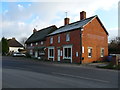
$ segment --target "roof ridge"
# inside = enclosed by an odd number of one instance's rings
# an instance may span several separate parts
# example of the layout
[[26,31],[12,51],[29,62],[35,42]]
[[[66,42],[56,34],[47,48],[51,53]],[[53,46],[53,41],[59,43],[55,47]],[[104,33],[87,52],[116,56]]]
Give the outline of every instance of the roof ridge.
[[56,25],[51,25],[51,26],[41,29],[34,33],[27,39],[25,43],[35,42],[40,40],[44,40],[47,35],[57,29]]
[[[82,27],[84,25],[89,22],[96,17],[98,16],[96,15],[89,17],[82,20],[77,21],[64,26],[59,27],[57,30],[49,34],[49,35],[47,36],[56,34],[60,33],[65,32],[78,28]],[[79,24],[79,25],[78,26],[78,24]]]
[[[82,20],[76,21],[71,23],[67,25],[64,25],[67,26],[73,24],[84,21],[85,20],[95,17],[99,17],[96,15],[89,17]],[[57,29],[64,27],[64,26],[61,26]]]
[[43,28],[37,31],[37,32],[50,28],[55,26],[56,28],[56,25],[53,25],[49,26],[45,28]]

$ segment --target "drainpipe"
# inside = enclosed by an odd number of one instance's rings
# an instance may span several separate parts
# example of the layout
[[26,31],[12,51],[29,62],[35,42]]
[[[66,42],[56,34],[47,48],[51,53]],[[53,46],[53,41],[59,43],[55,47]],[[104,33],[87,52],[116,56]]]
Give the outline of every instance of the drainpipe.
[[82,28],[80,28],[80,64],[82,64]]

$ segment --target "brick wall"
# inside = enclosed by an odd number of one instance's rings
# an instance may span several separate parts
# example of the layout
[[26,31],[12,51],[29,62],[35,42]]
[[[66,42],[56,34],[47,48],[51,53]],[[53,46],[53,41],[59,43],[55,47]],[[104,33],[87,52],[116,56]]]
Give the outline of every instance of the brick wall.
[[[73,31],[67,32],[59,34],[53,36],[47,37],[46,41],[46,45],[47,47],[50,46],[55,46],[55,61],[57,61],[57,53],[58,55],[57,50],[59,47],[60,49],[63,53],[63,45],[73,45],[72,48],[72,58],[73,62],[78,62],[79,64],[80,60],[79,62],[80,58],[79,56],[77,57],[76,58],[76,53],[77,51],[79,55],[80,53],[80,31],[79,30],[75,30]],[[69,33],[70,35],[70,40],[68,43],[66,40],[66,34]],[[53,44],[50,44],[50,37],[53,37]],[[48,49],[46,49],[46,57],[48,57]],[[58,43],[58,36],[60,36],[60,43]],[[62,60],[63,59],[63,55],[59,58]]]
[[[83,63],[86,63],[98,60],[102,60],[106,57],[101,58],[100,55],[100,49],[103,48],[105,49],[105,51],[104,55],[107,56],[108,54],[108,37],[106,33],[102,27],[101,26],[97,19],[98,18],[96,18],[91,21],[93,22],[91,22],[85,26],[83,31],[82,34],[83,34],[82,37],[82,43],[85,49],[84,51],[85,51],[83,55],[82,55],[84,58]],[[86,48],[91,47],[92,47],[92,52],[93,50],[92,57],[93,58],[88,58],[88,49]]]
[[[105,57],[100,57],[100,52],[101,48],[104,48],[104,56],[107,56],[108,54],[108,37],[106,33],[102,27],[101,26],[96,17],[93,21],[89,23],[85,26],[83,31],[82,32],[82,46],[84,46],[84,54],[83,52],[82,57],[84,57],[84,61],[83,59],[82,63],[87,63],[98,60],[104,60]],[[47,47],[52,46],[56,47],[55,48],[55,61],[57,61],[57,49],[60,48],[60,49],[63,53],[63,45],[69,45],[69,44],[73,45],[72,48],[72,59],[73,63],[76,62],[74,63],[79,63],[80,61],[80,30],[75,30],[73,31],[67,32],[59,34],[52,36],[47,37],[46,41],[46,45]],[[90,58],[88,58],[88,47],[92,47],[92,57]],[[66,33],[69,33],[70,35],[70,41],[68,42],[66,42]],[[50,44],[50,37],[53,37],[53,44]],[[48,49],[46,49],[46,57],[48,57]],[[60,43],[58,43],[58,36],[60,36]],[[76,52],[78,52],[79,56],[77,58],[76,56]],[[62,60],[63,58],[63,54],[60,58]]]

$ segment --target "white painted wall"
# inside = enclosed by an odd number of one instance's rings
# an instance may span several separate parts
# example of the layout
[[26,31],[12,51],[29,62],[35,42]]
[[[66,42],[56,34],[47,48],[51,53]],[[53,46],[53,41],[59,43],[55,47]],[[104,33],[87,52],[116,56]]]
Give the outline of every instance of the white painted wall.
[[13,52],[11,51],[18,52],[18,49],[23,49],[23,47],[9,47],[9,51]]

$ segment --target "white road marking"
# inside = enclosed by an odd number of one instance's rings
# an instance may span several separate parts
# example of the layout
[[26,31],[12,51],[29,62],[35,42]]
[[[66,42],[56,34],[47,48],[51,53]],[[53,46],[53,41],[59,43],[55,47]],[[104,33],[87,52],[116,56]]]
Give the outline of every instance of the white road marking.
[[52,74],[62,75],[63,76],[67,76],[75,78],[85,79],[89,80],[102,82],[107,83],[111,83],[108,81],[98,79],[90,78],[78,76],[72,75],[61,73],[52,72]]

